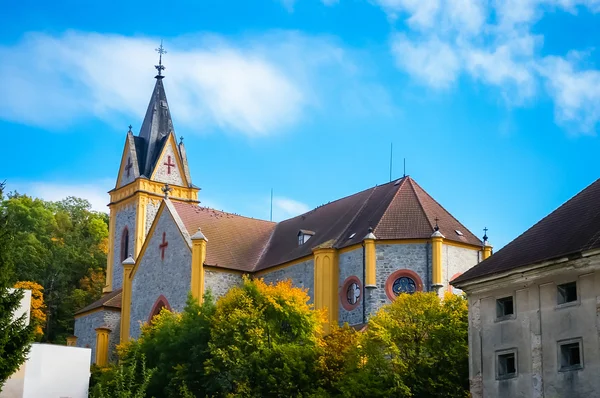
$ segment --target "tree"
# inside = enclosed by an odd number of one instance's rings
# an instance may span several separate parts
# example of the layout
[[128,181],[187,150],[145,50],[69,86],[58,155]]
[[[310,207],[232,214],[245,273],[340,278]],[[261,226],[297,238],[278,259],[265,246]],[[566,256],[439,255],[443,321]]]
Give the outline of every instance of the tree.
[[20,289],[31,290],[30,322],[33,325],[35,338],[39,340],[43,334],[43,330],[42,328],[46,321],[45,305],[43,295],[43,287],[37,283],[28,281],[20,281],[15,284],[13,288]]
[[[6,261],[8,254],[8,247],[13,237],[10,236],[6,228],[7,220],[6,214],[0,208],[0,391],[2,390],[2,386],[5,382],[21,365],[25,361],[32,339],[33,331],[33,327],[25,324],[25,314],[15,319],[15,313],[20,306],[21,301],[23,297],[23,291],[18,289],[10,289],[9,277],[12,273],[10,267],[10,263]],[[0,201],[3,197],[4,183],[0,183]]]

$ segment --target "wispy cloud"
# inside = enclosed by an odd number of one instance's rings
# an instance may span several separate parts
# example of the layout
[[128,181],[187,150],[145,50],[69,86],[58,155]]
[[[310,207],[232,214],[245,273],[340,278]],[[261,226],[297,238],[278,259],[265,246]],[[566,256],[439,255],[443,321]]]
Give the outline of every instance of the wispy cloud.
[[533,31],[533,26],[549,11],[561,10],[575,14],[582,6],[592,12],[600,12],[600,0],[517,0],[495,1],[465,0],[374,0],[387,14],[392,24],[403,23],[408,29],[402,34],[393,34],[391,42],[391,49],[399,68],[405,71],[422,84],[437,89],[450,89],[463,73],[478,82],[497,88],[509,105],[520,105],[532,100],[542,86],[554,101],[557,123],[568,126],[583,133],[593,132],[600,121],[600,114],[598,110],[598,70],[579,70],[578,61],[568,57],[545,57],[541,54],[544,36]]
[[85,199],[89,201],[93,210],[107,213],[109,198],[107,192],[114,187],[114,183],[109,179],[103,179],[92,183],[80,184],[57,182],[19,181],[12,182],[7,180],[7,189],[10,191],[16,191],[20,193],[50,201],[59,201],[71,196]]
[[[361,85],[360,60],[330,37],[314,37],[292,32],[277,31],[261,35],[229,38],[208,34],[190,35],[171,39],[165,61],[167,68],[165,81],[176,124],[199,132],[207,127],[257,137],[282,133],[298,123],[309,109],[321,109],[324,97],[344,96],[343,89],[327,90],[336,82],[347,81],[349,85]],[[0,47],[0,73],[11,78],[6,80],[0,100],[0,118],[41,127],[59,129],[69,127],[86,118],[99,118],[111,124],[127,125],[132,118],[140,120],[146,108],[152,80],[157,39],[70,31],[56,36],[40,33],[29,33],[13,47]],[[382,94],[381,101],[385,103],[389,99]],[[384,88],[378,84],[375,92]]]
[[284,197],[273,197],[273,217],[274,221],[279,221],[293,217],[307,212],[311,209],[307,204],[291,199]]

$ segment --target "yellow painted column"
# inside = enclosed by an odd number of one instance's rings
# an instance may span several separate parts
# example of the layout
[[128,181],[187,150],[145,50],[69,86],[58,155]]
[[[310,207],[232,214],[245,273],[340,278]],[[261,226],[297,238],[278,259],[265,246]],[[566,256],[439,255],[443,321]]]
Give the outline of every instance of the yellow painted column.
[[365,256],[365,288],[374,288],[377,286],[376,277],[376,263],[375,236],[370,227],[369,232],[364,238]]
[[95,329],[96,333],[96,341],[95,364],[99,366],[103,367],[108,365],[109,334],[111,330],[106,327],[100,327]]
[[191,280],[191,290],[193,297],[197,299],[199,304],[202,304],[204,291],[204,264],[206,257],[207,238],[201,232],[199,227],[198,231],[191,237],[192,241],[192,257]]
[[134,242],[134,255],[137,257],[143,245],[145,238],[146,216],[146,209],[148,200],[148,196],[143,194],[138,194],[137,198],[136,209],[136,224]]
[[135,264],[135,262],[132,257],[128,257],[122,264],[123,268],[123,275],[122,298],[121,308],[120,331],[120,344],[124,343],[129,340],[130,324],[131,296],[132,281],[131,276],[131,272]]
[[325,334],[330,333],[332,325],[338,325],[338,283],[339,275],[337,251],[333,248],[317,248],[313,250],[314,258],[314,300],[315,310],[326,310],[326,320],[323,326],[323,330]]
[[66,338],[66,345],[69,346],[76,346],[77,344],[77,337],[75,336],[70,336]]
[[492,247],[487,241],[485,242],[484,243],[482,253],[482,260],[484,260],[491,256],[492,252]]
[[431,235],[432,247],[432,288],[436,290],[436,292],[443,286],[442,281],[442,249],[444,236],[437,230]]
[[112,285],[113,267],[115,244],[116,213],[111,205],[109,213],[109,237],[107,258],[106,281],[105,286],[102,292],[107,293],[112,292]]

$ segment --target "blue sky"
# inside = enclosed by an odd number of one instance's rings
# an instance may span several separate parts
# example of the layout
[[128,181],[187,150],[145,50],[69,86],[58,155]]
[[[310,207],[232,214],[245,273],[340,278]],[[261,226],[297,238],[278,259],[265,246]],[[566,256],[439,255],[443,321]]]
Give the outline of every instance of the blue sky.
[[485,225],[493,245],[501,247],[600,176],[597,129],[600,118],[600,67],[597,47],[600,34],[600,0],[518,0],[498,1],[458,0],[309,0],[134,2],[46,2],[25,0],[4,6],[0,19],[0,128],[4,146],[0,177],[7,180],[10,189],[53,200],[69,195],[87,197],[98,210],[108,202],[107,192],[114,184],[128,124],[138,133],[153,85],[158,44],[162,38],[166,48],[164,81],[177,135],[184,136],[194,183],[202,188],[200,199],[206,206],[268,219],[270,190],[275,189],[275,219],[286,218],[313,207],[389,180],[389,152],[393,141],[394,177],[402,176],[402,159],[406,157],[407,173],[479,237]]

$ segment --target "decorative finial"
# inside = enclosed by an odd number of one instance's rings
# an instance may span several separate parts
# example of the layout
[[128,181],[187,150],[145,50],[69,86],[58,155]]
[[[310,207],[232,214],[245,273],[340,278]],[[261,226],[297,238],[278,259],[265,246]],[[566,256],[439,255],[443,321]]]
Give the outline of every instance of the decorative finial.
[[131,128],[132,130],[132,125],[131,124],[127,127],[129,128],[128,132],[132,132]]
[[164,191],[165,199],[168,199],[168,196],[172,189],[169,185],[168,182],[162,189],[163,193]]
[[183,143],[184,137],[182,136],[180,136],[180,145]]
[[484,243],[487,242],[488,238],[487,233],[488,230],[487,227],[484,227],[484,234],[483,239]]
[[435,219],[436,225],[435,223],[434,231],[439,231],[439,228],[438,223],[439,219],[437,216]]
[[158,70],[158,75],[154,77],[158,79],[163,79],[162,72],[165,68],[162,64],[162,55],[167,53],[168,52],[164,49],[162,40],[159,48],[155,49],[159,54],[159,64],[154,66]]
[[368,230],[369,233],[372,233],[373,232],[373,228],[371,227],[369,227]]

